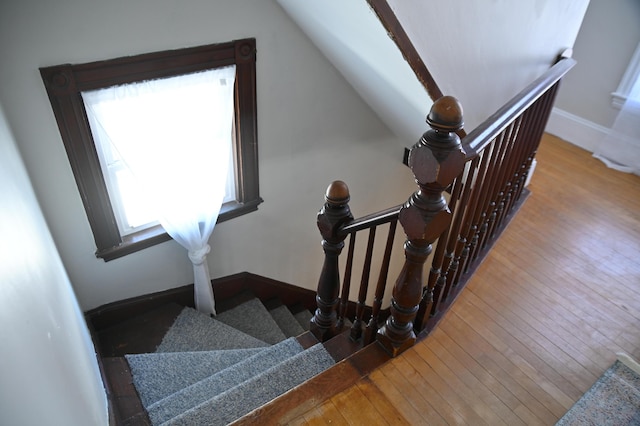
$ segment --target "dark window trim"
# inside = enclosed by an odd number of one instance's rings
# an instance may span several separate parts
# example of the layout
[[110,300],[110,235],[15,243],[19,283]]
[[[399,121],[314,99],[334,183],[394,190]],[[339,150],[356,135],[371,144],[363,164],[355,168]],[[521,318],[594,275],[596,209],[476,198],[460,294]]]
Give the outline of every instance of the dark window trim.
[[69,64],[40,68],[41,73],[96,243],[96,256],[108,261],[171,239],[160,226],[123,237],[119,232],[102,173],[80,92],[133,82],[173,76],[236,64],[235,111],[235,148],[237,171],[236,202],[227,203],[222,207],[217,223],[257,210],[259,204],[263,201],[259,194],[258,167],[256,80],[256,39],[250,38],[225,43],[145,54],[77,65]]

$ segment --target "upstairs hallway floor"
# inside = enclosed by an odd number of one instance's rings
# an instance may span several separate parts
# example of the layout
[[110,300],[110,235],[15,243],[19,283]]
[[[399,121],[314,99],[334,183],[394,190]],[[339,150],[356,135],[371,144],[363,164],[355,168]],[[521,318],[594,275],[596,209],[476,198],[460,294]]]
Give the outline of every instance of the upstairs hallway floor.
[[624,352],[640,360],[640,177],[621,173],[607,168],[587,152],[546,133],[537,156],[538,164],[530,186],[531,194],[444,318],[432,333],[414,347],[362,379],[355,385],[288,423],[294,425],[377,425],[386,424],[553,425],[614,361],[616,352]]

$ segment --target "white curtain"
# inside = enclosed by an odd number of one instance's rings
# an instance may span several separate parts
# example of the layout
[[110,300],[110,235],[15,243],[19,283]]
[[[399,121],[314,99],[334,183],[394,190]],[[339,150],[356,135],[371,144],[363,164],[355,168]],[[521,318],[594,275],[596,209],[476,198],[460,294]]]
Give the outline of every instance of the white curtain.
[[160,223],[171,237],[188,250],[188,256],[193,264],[196,308],[202,312],[215,314],[215,304],[207,260],[210,249],[208,241],[216,223],[225,192],[233,118],[235,65],[199,73],[114,87],[82,93],[94,136],[101,139],[101,143],[110,142],[135,178],[142,186],[150,204],[155,207]]
[[638,79],[633,86],[624,104],[607,136],[601,142],[594,151],[594,156],[602,161],[609,167],[625,172],[640,175],[640,79]]

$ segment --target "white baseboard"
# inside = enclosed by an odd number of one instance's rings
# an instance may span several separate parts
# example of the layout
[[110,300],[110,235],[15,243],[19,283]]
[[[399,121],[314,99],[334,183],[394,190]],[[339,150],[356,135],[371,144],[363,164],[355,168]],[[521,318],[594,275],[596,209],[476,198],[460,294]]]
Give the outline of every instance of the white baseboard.
[[549,133],[591,152],[593,152],[598,144],[606,135],[609,129],[605,127],[562,110],[554,107],[550,116],[545,130]]

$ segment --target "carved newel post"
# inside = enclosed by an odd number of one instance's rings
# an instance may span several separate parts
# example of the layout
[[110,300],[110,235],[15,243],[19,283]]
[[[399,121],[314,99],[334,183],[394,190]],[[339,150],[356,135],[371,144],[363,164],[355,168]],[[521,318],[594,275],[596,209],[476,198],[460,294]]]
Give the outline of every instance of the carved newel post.
[[378,331],[377,340],[391,356],[396,356],[413,345],[417,339],[413,329],[413,323],[422,297],[424,264],[432,249],[432,244],[450,226],[451,214],[442,193],[464,169],[465,157],[459,138],[455,132],[463,127],[462,107],[456,98],[447,95],[437,100],[433,105],[426,121],[432,129],[423,134],[422,139],[411,148],[408,162],[419,188],[404,205],[399,214],[399,221],[403,227],[407,238],[405,245],[405,263],[394,287],[389,316],[384,326]]
[[334,181],[328,187],[325,194],[325,204],[318,214],[317,219],[317,224],[323,239],[322,244],[325,255],[324,262],[318,284],[316,300],[317,308],[310,324],[310,331],[321,341],[326,341],[338,333],[336,329],[337,319],[337,309],[340,284],[338,257],[344,246],[345,235],[340,235],[339,230],[347,223],[353,220],[348,204],[350,198],[348,186],[343,181]]

